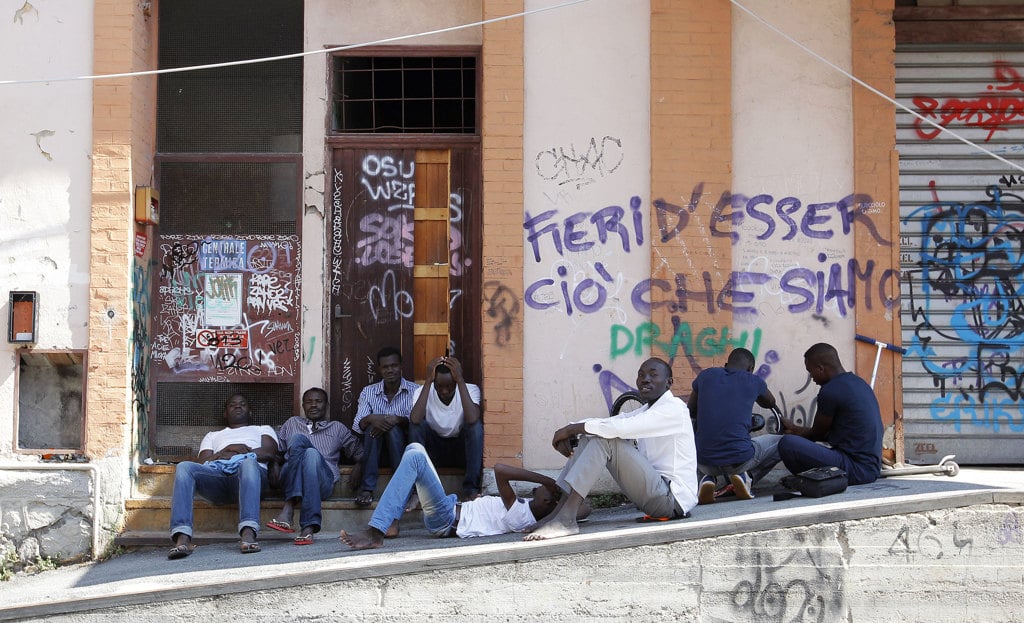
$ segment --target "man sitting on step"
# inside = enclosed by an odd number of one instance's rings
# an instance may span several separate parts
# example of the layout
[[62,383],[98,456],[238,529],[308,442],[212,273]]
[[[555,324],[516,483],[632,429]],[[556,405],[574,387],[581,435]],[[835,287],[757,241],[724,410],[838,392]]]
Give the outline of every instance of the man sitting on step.
[[427,366],[425,384],[414,392],[409,428],[409,441],[419,443],[425,447],[433,463],[438,466],[461,468],[465,470],[465,476],[461,487],[460,500],[464,502],[479,497],[482,471],[484,434],[480,408],[481,394],[479,387],[465,381],[461,364],[457,358],[448,356],[434,358]]
[[224,429],[206,434],[201,442],[198,462],[184,461],[176,465],[171,508],[170,531],[174,545],[168,553],[169,559],[181,559],[191,554],[195,547],[192,543],[193,527],[193,501],[196,493],[215,504],[225,504],[237,501],[239,509],[240,552],[244,554],[259,552],[261,547],[257,541],[261,496],[268,484],[267,463],[275,458],[278,452],[278,441],[273,428],[265,425],[250,425],[250,410],[248,401],[243,394],[235,393],[225,402],[224,417],[227,425]]
[[348,478],[347,484],[350,489],[357,488],[361,480],[363,448],[359,440],[342,422],[331,420],[327,392],[320,388],[310,388],[303,394],[302,403],[304,416],[292,416],[279,428],[279,438],[286,458],[281,475],[285,501],[280,513],[266,524],[269,528],[286,533],[294,533],[291,523],[296,505],[300,508],[299,518],[300,532],[292,542],[297,545],[313,544],[313,534],[320,531],[322,520],[322,501],[332,494],[335,484],[340,478],[339,462],[343,456],[356,464]]

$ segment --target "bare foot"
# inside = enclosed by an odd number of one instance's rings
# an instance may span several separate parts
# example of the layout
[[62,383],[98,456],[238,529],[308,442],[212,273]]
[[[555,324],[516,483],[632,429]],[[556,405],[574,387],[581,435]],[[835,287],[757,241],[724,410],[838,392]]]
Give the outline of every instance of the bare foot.
[[384,534],[384,538],[395,538],[399,537],[399,520],[395,520]]
[[421,509],[421,505],[420,501],[416,492],[413,492],[408,500],[404,510],[407,512]]
[[580,531],[578,525],[574,518],[567,520],[555,517],[542,525],[538,526],[529,534],[524,537],[524,541],[536,541],[562,537],[576,534]]
[[352,549],[359,550],[379,548],[383,546],[383,534],[379,531],[369,527],[366,531],[350,535],[346,531],[342,530],[340,536],[340,540],[351,547]]

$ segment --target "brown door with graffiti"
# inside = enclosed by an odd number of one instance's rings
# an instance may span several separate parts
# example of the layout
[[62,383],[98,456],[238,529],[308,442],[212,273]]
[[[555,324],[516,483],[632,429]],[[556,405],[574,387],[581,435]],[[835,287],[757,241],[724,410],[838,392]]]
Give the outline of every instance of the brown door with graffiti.
[[241,391],[249,399],[254,424],[278,425],[294,413],[301,355],[300,312],[301,246],[297,228],[301,159],[298,154],[270,154],[254,158],[196,163],[195,158],[162,157],[159,161],[162,185],[161,206],[164,217],[153,248],[154,301],[151,346],[151,371],[155,408],[149,435],[152,456],[174,459],[195,455],[204,434],[223,425],[222,404],[233,391]]
[[378,381],[375,368],[375,352],[387,345],[402,350],[405,377],[422,382],[428,361],[447,352],[459,358],[470,381],[480,384],[480,252],[479,151],[475,144],[459,146],[337,148],[333,151],[330,190],[330,284],[330,393],[335,417],[351,425],[362,386]]

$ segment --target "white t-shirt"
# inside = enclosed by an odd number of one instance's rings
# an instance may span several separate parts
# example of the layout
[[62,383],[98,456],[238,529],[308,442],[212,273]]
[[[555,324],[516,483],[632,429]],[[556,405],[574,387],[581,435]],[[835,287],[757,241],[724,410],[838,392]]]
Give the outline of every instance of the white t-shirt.
[[537,523],[531,511],[527,500],[517,499],[509,509],[505,508],[501,497],[492,495],[482,497],[462,503],[460,517],[457,527],[457,536],[461,538],[484,536],[490,536],[512,532],[521,532],[533,527]]
[[[449,438],[457,436],[464,421],[464,411],[461,399],[461,394],[457,388],[451,403],[446,405],[441,401],[432,382],[427,399],[425,420],[439,436]],[[467,383],[467,389],[471,399],[475,404],[479,405],[481,400],[481,391],[477,385]],[[417,401],[423,389],[422,385],[413,393],[413,404]]]
[[[262,445],[262,435],[268,435],[277,443],[278,439],[273,427],[264,425],[251,425],[235,428],[227,427],[221,430],[208,433],[204,436],[200,446],[200,451],[209,450],[215,453],[230,445],[241,443],[252,449],[259,449]],[[265,464],[259,463],[265,468]]]

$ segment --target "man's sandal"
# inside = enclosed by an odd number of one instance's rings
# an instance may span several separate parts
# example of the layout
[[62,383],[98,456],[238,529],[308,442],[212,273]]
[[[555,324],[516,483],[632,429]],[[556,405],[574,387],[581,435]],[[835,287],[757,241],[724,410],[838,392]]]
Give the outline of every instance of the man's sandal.
[[256,542],[248,542],[244,540],[240,542],[240,550],[242,554],[257,553],[261,551],[260,543]]
[[176,545],[169,550],[167,558],[171,560],[175,560],[184,558],[188,556],[196,549],[196,545],[191,543],[186,543],[184,544]]
[[267,521],[265,525],[267,527],[280,532],[287,533],[294,533],[294,529],[290,525],[289,523],[284,521],[280,521],[276,519],[272,519]]
[[373,492],[368,490],[363,490],[355,499],[355,503],[357,506],[365,508],[370,506],[373,502]]
[[312,535],[296,535],[293,540],[294,545],[309,545],[313,544],[314,540]]

